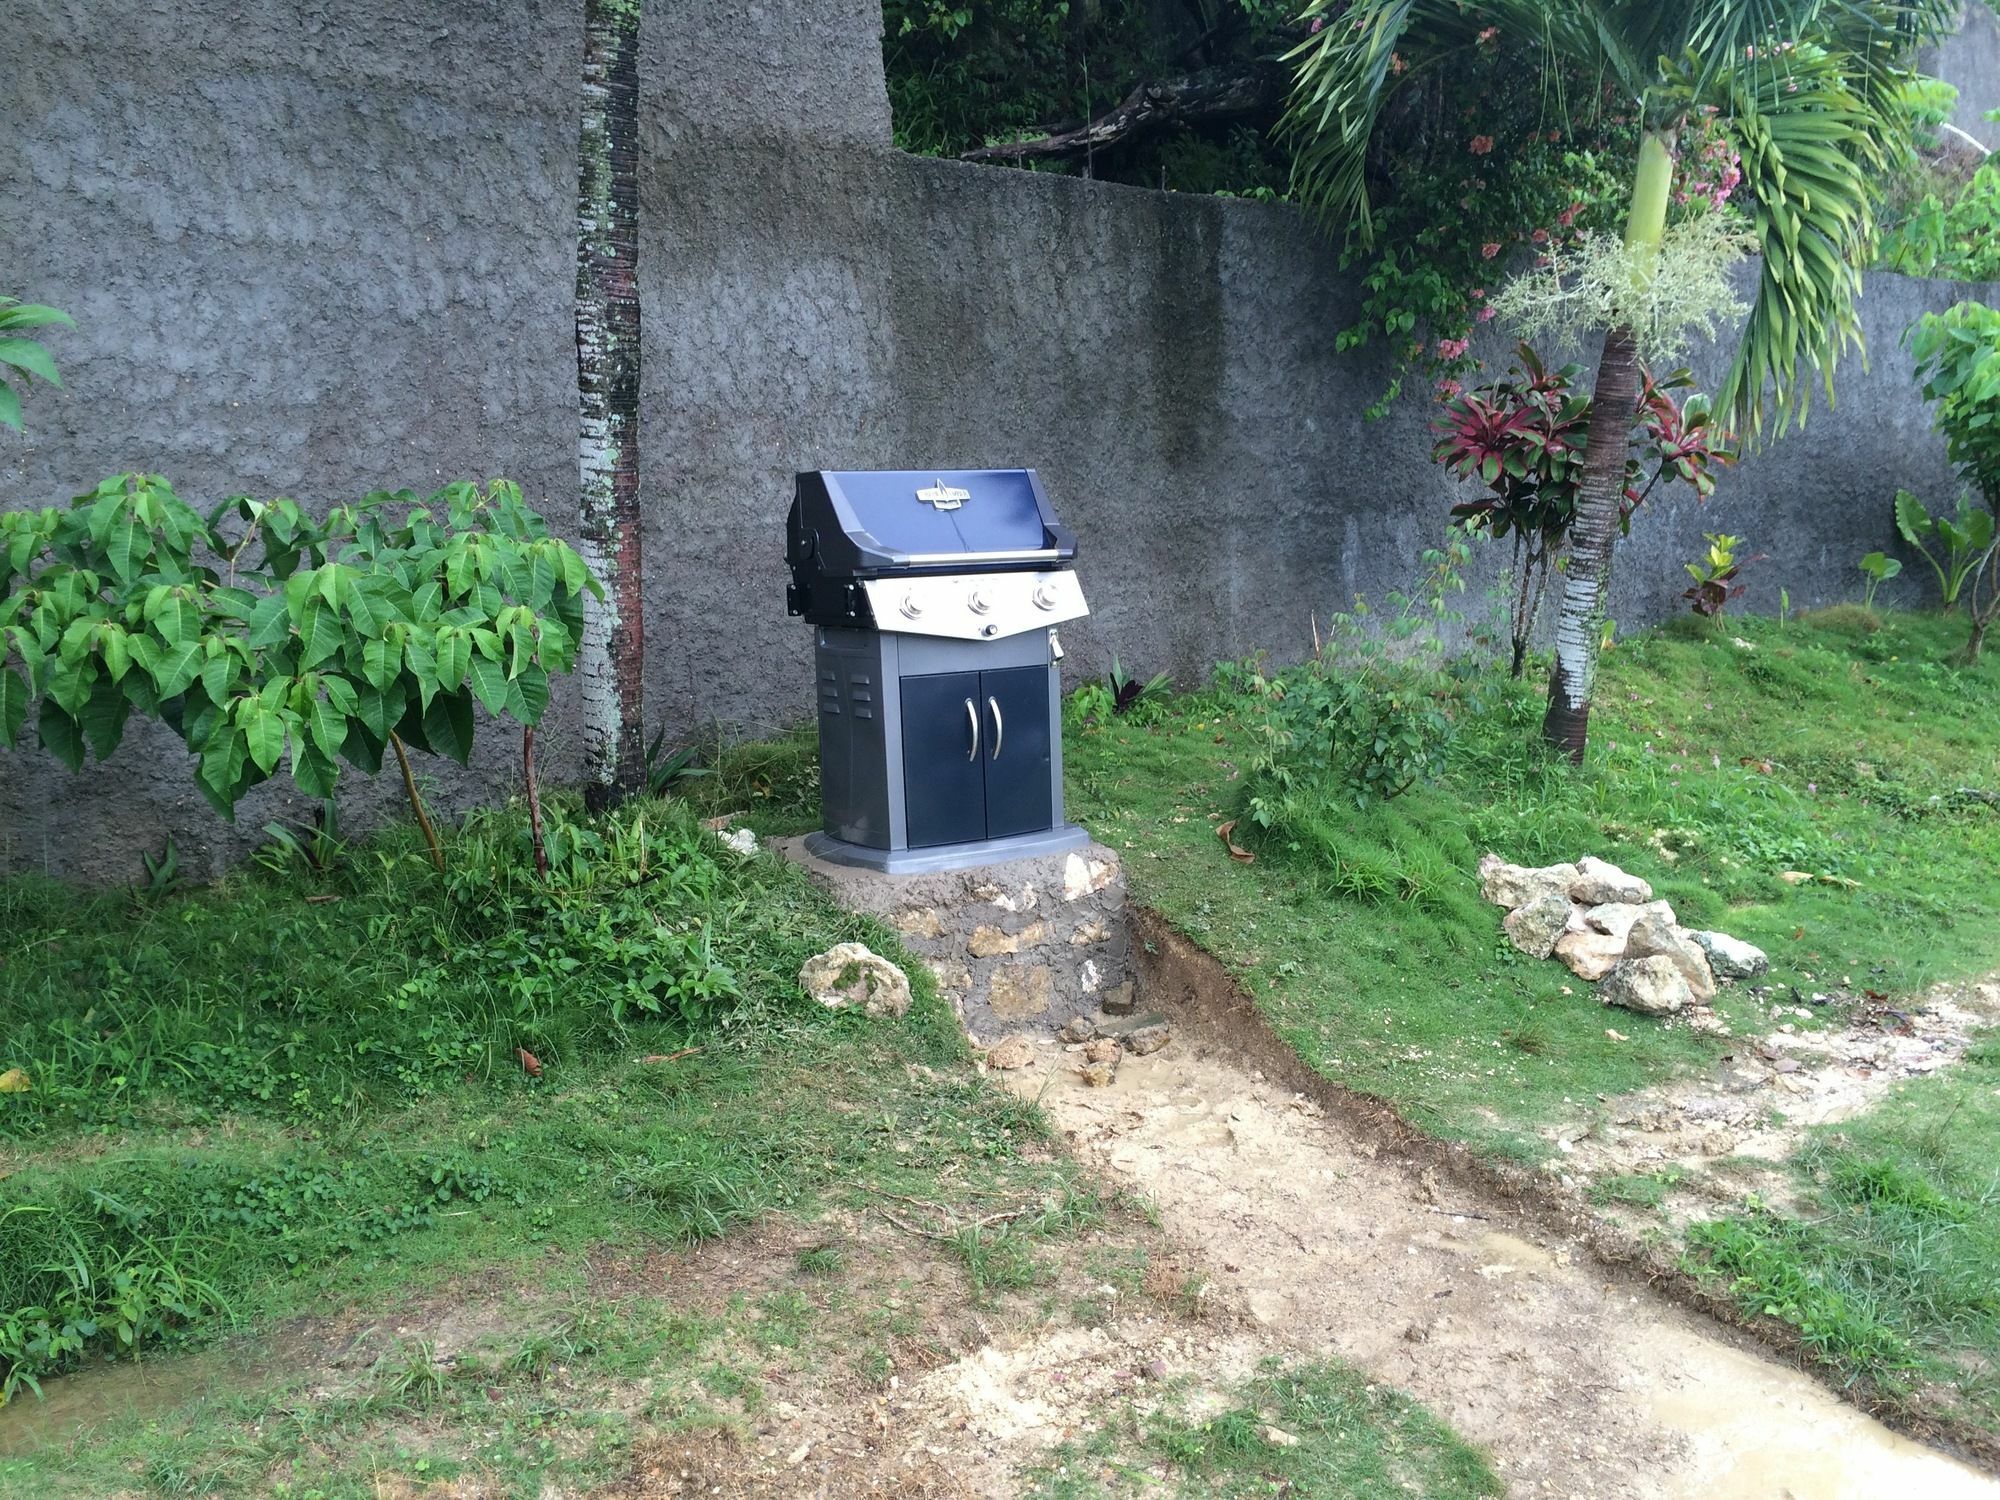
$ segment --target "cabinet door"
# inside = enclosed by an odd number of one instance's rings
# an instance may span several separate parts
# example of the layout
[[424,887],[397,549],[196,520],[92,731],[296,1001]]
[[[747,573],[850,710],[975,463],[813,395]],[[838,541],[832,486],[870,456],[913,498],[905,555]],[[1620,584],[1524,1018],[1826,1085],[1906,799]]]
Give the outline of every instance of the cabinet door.
[[901,693],[907,843],[912,848],[982,839],[987,831],[985,791],[986,717],[978,673],[966,672],[904,678]]
[[986,726],[984,743],[986,835],[995,838],[1045,830],[1053,825],[1049,670],[1042,665],[986,671],[980,675],[981,710]]

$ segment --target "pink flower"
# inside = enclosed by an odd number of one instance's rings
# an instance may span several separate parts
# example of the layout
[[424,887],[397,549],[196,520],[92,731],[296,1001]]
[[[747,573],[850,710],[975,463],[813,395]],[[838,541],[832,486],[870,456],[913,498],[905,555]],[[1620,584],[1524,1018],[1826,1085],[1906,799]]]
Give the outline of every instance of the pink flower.
[[1474,320],[1479,323],[1484,323],[1492,319],[1495,315],[1495,310],[1491,305],[1480,308]]
[[1498,26],[1490,26],[1478,34],[1477,41],[1482,44],[1490,43],[1498,36]]
[[1321,31],[1324,25],[1324,17],[1316,17],[1311,24],[1310,31],[1313,35]]
[[1402,72],[1406,71],[1408,66],[1398,53],[1392,53],[1390,61],[1390,71],[1392,75],[1399,76]]
[[1491,260],[1497,256],[1503,246],[1498,242],[1485,242],[1481,248],[1481,254],[1483,259]]
[[1438,342],[1437,349],[1439,357],[1447,359],[1456,359],[1464,355],[1470,342],[1464,338],[1441,338]]
[[1476,135],[1470,140],[1469,147],[1472,154],[1482,156],[1490,153],[1494,148],[1494,141],[1492,137],[1487,135]]
[[1549,234],[1547,230],[1543,228],[1538,228],[1533,231],[1531,237],[1532,241],[1537,244],[1546,244],[1549,238]]
[[1472,289],[1470,296],[1475,300],[1484,300],[1486,293],[1485,288],[1481,287]]
[[1462,393],[1462,386],[1460,382],[1454,379],[1446,379],[1438,381],[1436,389],[1441,399],[1451,399]]

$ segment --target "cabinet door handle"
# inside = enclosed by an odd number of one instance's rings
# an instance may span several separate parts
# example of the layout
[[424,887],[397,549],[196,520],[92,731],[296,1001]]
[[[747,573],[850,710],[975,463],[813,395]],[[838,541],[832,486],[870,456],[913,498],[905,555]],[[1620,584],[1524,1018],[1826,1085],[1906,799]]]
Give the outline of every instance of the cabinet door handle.
[[976,760],[979,753],[981,732],[978,714],[972,698],[966,698],[964,702],[971,734],[971,744],[966,758],[970,761]]
[[993,718],[994,732],[992,759],[997,761],[1001,754],[1004,735],[1004,723],[996,697],[988,696],[987,704]]

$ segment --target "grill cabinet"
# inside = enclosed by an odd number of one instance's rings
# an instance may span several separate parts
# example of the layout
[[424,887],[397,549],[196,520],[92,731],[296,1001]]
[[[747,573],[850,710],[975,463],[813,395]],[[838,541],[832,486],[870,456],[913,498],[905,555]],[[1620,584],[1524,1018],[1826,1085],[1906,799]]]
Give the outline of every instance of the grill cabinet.
[[900,874],[945,870],[1081,846],[1088,836],[1063,818],[1057,626],[1089,613],[1074,572],[1075,538],[1056,521],[1035,471],[1016,470],[811,472],[800,474],[787,528],[788,610],[813,624],[824,831],[807,838],[808,849],[824,859]]

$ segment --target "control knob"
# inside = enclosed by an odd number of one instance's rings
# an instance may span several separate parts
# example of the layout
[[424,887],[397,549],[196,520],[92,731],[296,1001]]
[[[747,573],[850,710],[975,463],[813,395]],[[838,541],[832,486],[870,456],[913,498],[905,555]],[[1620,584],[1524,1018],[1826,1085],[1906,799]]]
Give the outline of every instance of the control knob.
[[905,617],[914,620],[920,617],[924,610],[913,590],[905,593],[900,605],[900,611]]
[[971,593],[968,600],[969,607],[975,614],[987,614],[991,608],[991,602],[983,591],[975,589]]
[[1035,607],[1046,611],[1055,608],[1057,601],[1057,591],[1051,583],[1043,582],[1036,586],[1032,594],[1032,601]]

